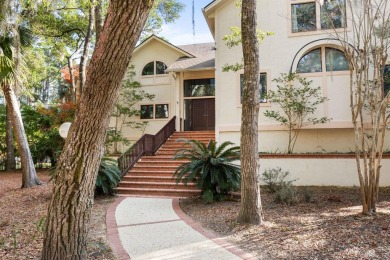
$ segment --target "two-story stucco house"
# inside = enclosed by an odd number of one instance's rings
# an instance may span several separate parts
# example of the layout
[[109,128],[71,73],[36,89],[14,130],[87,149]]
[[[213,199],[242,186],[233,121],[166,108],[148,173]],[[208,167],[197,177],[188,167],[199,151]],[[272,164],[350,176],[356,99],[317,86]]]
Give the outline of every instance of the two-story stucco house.
[[[145,120],[149,122],[144,133],[155,134],[171,117],[176,116],[176,131],[215,130],[216,140],[220,142],[229,140],[238,144],[240,136],[242,71],[234,72],[222,72],[223,65],[242,62],[242,51],[241,46],[230,48],[226,46],[223,37],[231,33],[230,28],[234,26],[240,26],[240,15],[235,0],[214,0],[202,10],[215,41],[211,43],[175,46],[155,36],[150,37],[136,48],[132,60],[136,73],[136,78],[142,85],[144,90],[155,95],[154,101],[138,104],[142,115],[134,120]],[[321,86],[322,95],[330,99],[316,109],[316,116],[332,118],[328,123],[305,126],[300,135],[295,148],[295,152],[317,152],[321,151],[334,152],[346,152],[353,151],[353,135],[349,98],[349,67],[341,47],[332,37],[334,25],[337,30],[351,32],[349,20],[342,17],[349,16],[350,8],[340,8],[331,2],[345,4],[345,0],[325,1],[323,7],[317,0],[290,0],[276,1],[258,0],[258,26],[261,30],[275,33],[265,39],[260,48],[261,88],[265,92],[276,87],[272,80],[282,73],[296,72],[313,81],[312,87]],[[265,109],[276,109],[275,105],[268,102],[265,98],[261,98],[260,118],[259,122],[260,152],[286,152],[288,138],[285,129],[275,121],[264,116]],[[136,141],[141,135],[141,131],[126,129],[125,136]],[[330,26],[329,17],[333,19]]]

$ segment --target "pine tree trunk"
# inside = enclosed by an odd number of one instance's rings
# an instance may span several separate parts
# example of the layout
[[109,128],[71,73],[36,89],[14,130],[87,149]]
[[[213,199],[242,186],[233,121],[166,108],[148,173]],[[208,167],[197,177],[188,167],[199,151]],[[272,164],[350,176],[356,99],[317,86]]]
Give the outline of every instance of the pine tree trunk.
[[12,118],[11,110],[6,105],[6,134],[7,154],[7,158],[5,167],[6,171],[11,171],[16,169],[15,152],[14,141],[12,129],[12,122],[11,118]]
[[242,107],[241,132],[241,200],[240,209],[237,221],[240,223],[262,224],[262,211],[260,195],[259,176],[260,165],[258,151],[258,128],[259,106],[259,52],[258,41],[256,31],[257,24],[256,19],[256,0],[242,0],[241,30],[242,34],[242,42],[244,61],[244,81]]
[[105,24],[100,36],[90,63],[84,90],[78,105],[78,111],[67,138],[65,146],[57,165],[55,185],[53,189],[53,194],[49,205],[43,246],[42,259],[86,259],[87,225],[90,217],[98,168],[103,154],[106,131],[114,104],[117,98],[122,80],[129,63],[131,56],[149,12],[153,4],[153,0],[111,0]]
[[27,188],[42,184],[39,180],[36,173],[28,143],[23,124],[18,103],[16,97],[15,93],[11,85],[3,85],[3,91],[7,108],[10,109],[12,125],[13,127],[20,157],[22,169],[22,188]]

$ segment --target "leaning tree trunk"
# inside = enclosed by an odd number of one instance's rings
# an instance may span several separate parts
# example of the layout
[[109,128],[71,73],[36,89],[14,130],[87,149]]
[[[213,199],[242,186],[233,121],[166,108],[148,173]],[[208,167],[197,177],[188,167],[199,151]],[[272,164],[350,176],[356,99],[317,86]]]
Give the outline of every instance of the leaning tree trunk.
[[244,64],[244,81],[242,107],[241,132],[241,201],[239,213],[237,221],[241,223],[262,224],[262,211],[260,195],[259,176],[260,165],[258,151],[258,133],[259,99],[260,95],[259,90],[259,48],[256,30],[257,25],[256,4],[256,0],[242,0],[242,6],[241,27]]
[[42,259],[86,259],[87,225],[90,217],[93,200],[95,184],[99,164],[103,155],[106,131],[114,104],[117,98],[123,77],[149,12],[154,0],[111,0],[106,20],[90,63],[84,90],[78,108],[78,112],[70,130],[62,153],[57,165],[55,185],[49,207],[43,245]]
[[5,167],[6,171],[16,170],[15,152],[14,141],[12,129],[12,122],[11,118],[12,118],[11,110],[6,106],[6,136],[7,154],[7,158]]
[[22,172],[22,188],[27,188],[32,187],[37,185],[41,185],[36,173],[28,143],[23,124],[18,103],[16,97],[15,93],[11,85],[3,85],[3,91],[6,102],[6,106],[10,109],[12,125],[14,130],[16,142],[17,142],[18,150],[20,156]]

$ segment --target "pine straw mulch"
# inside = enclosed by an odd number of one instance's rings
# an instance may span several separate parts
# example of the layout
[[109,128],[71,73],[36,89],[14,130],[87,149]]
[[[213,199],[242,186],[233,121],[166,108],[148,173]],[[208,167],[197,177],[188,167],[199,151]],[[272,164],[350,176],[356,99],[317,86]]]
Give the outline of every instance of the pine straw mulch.
[[[253,253],[260,259],[390,259],[390,188],[382,188],[376,215],[366,216],[360,214],[361,210],[357,188],[315,187],[308,187],[313,200],[309,203],[304,202],[302,195],[298,204],[291,206],[277,204],[273,203],[273,196],[262,189],[262,199],[265,221],[263,226],[240,225],[234,222],[239,210],[239,198],[212,204],[205,204],[198,198],[181,200],[181,207],[187,214],[207,228],[224,237],[230,242],[249,252]],[[303,194],[303,188],[298,188],[298,194]]]
[[[52,191],[52,183],[48,182],[49,178],[48,174],[41,170],[38,175],[41,181],[43,181],[47,184],[27,189],[20,189],[21,183],[21,173],[17,171],[15,172],[0,172],[0,255],[0,259],[40,259],[43,239],[43,220],[46,214],[48,204]],[[115,199],[111,197],[97,197],[95,201],[92,212],[91,219],[89,226],[88,243],[88,259],[115,259],[106,241],[105,213],[111,202]]]

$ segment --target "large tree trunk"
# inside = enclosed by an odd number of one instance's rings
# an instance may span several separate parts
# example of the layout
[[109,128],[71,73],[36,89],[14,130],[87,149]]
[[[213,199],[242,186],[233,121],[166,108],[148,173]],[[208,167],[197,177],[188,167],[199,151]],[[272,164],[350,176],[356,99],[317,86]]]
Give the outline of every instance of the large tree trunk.
[[256,0],[242,0],[242,6],[241,27],[244,64],[244,81],[242,107],[241,132],[241,200],[240,209],[237,221],[240,223],[262,224],[262,211],[260,195],[259,176],[260,165],[258,151],[258,133],[259,97],[259,48],[256,30],[257,25],[256,4]]
[[86,259],[87,224],[89,220],[92,206],[96,179],[99,164],[103,155],[106,131],[114,104],[117,98],[121,83],[135,46],[150,10],[153,4],[153,0],[111,0],[106,20],[90,63],[84,90],[78,105],[78,111],[67,138],[65,146],[57,165],[55,185],[49,207],[43,246],[42,259]]
[[7,108],[11,110],[11,119],[14,131],[20,157],[22,169],[22,188],[27,188],[42,184],[41,183],[37,176],[33,162],[24,128],[22,120],[18,103],[16,97],[15,93],[11,85],[7,84],[3,86],[3,92],[5,97],[6,103]]
[[16,169],[15,152],[14,141],[12,129],[12,122],[11,117],[12,119],[11,109],[9,109],[7,105],[6,108],[6,134],[7,154],[7,158],[5,167],[6,171],[11,171]]

